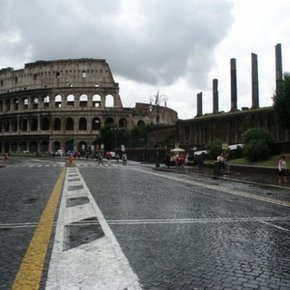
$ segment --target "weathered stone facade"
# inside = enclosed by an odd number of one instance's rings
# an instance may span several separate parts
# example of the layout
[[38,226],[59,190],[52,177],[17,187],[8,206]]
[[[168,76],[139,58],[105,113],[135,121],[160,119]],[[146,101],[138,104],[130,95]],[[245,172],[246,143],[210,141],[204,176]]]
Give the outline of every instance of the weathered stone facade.
[[181,146],[193,148],[191,147],[203,148],[208,143],[216,139],[219,139],[228,144],[238,144],[242,143],[242,134],[250,128],[265,128],[271,135],[274,143],[290,142],[290,134],[289,130],[281,129],[276,120],[274,114],[273,107],[264,107],[266,108],[253,109],[224,113],[206,115],[187,120],[179,120],[178,125],[178,139],[181,145]]
[[123,108],[119,92],[119,84],[115,83],[109,66],[105,60],[95,59],[68,59],[53,61],[39,61],[25,65],[24,69],[16,70],[12,68],[7,68],[0,70],[0,153],[29,151],[34,152],[51,152],[61,149],[65,151],[74,143],[74,150],[83,150],[87,148],[94,148],[96,138],[100,133],[100,129],[107,124],[121,128],[132,128],[137,125],[156,123],[157,114],[160,124],[172,125],[176,123],[178,117],[176,112],[166,107],[158,107],[147,104],[136,104],[136,108]]

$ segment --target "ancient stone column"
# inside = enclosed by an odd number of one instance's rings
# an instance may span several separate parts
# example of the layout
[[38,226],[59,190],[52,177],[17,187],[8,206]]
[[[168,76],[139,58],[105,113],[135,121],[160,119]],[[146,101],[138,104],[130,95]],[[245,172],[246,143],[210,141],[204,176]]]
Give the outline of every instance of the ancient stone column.
[[259,95],[258,76],[258,66],[257,55],[253,53],[251,55],[251,63],[252,81],[252,109],[259,108]]
[[236,63],[236,59],[232,58],[230,61],[231,79],[231,111],[236,111],[237,109],[237,76]]
[[278,82],[282,80],[283,79],[282,62],[282,53],[281,44],[277,44],[275,47],[275,54],[276,72],[276,91],[277,89]]
[[197,115],[195,116],[199,117],[197,116],[202,116],[203,112],[202,111],[202,92],[201,92],[197,94]]
[[213,112],[214,114],[218,113],[219,109],[218,88],[218,81],[217,79],[213,79],[213,83],[212,81],[213,87]]

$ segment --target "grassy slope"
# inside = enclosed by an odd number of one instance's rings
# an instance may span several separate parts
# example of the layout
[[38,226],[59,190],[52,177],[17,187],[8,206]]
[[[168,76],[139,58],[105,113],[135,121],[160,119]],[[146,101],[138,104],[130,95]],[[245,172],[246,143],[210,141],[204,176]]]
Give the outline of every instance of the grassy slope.
[[[229,161],[229,164],[236,165],[241,165],[257,167],[278,168],[277,167],[277,163],[281,155],[274,155],[269,158],[269,159],[265,161],[251,162],[243,158],[239,159],[234,159]],[[286,160],[289,168],[290,162],[290,153],[285,153],[287,154],[282,154],[286,156]]]

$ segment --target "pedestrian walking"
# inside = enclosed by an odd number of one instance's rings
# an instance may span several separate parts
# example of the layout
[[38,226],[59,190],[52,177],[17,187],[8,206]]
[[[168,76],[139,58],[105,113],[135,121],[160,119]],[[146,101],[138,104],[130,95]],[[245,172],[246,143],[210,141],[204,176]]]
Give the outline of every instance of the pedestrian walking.
[[281,184],[282,182],[286,183],[288,182],[287,177],[287,167],[286,156],[282,155],[284,156],[281,156],[278,162],[278,184]]
[[127,155],[125,152],[122,156],[123,165],[126,165],[127,163]]
[[98,164],[100,164],[104,165],[102,155],[100,152],[98,155]]
[[108,154],[107,157],[108,162],[108,166],[111,166],[111,154]]

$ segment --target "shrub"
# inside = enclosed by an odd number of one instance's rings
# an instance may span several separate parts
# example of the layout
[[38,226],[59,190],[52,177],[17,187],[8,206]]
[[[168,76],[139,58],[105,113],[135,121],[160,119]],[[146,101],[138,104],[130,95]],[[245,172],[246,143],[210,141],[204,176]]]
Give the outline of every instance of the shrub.
[[222,149],[222,141],[219,139],[217,139],[213,141],[208,143],[206,146],[206,150],[208,151],[209,158],[212,159],[216,159],[218,155],[220,155],[221,154],[223,150]]
[[244,144],[244,154],[247,159],[251,161],[256,161],[265,160],[269,158],[270,152],[270,146],[272,142],[272,139],[270,134],[267,130],[260,128],[252,128],[250,129],[249,129],[242,135]]
[[266,143],[270,145],[272,142],[272,138],[269,132],[266,130],[262,128],[253,128],[249,129],[245,132],[244,132],[242,136],[244,144],[246,144],[250,141],[256,139],[261,139],[265,140]]
[[270,150],[269,146],[265,140],[261,139],[253,139],[244,145],[244,154],[247,159],[251,161],[257,161],[266,160],[269,158],[270,154]]

